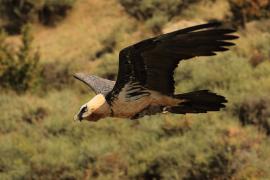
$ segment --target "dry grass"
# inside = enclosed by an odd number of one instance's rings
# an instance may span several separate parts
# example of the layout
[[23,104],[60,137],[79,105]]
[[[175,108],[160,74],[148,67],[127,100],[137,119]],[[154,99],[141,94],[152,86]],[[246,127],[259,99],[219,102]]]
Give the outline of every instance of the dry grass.
[[198,3],[200,4],[194,4],[192,5],[184,11],[180,18],[182,19],[197,20],[207,20],[212,19],[223,20],[228,16],[230,15],[230,11],[229,8],[230,8],[229,4],[227,0],[223,0],[215,1],[215,3],[212,2],[208,0],[206,1],[202,1]]
[[[42,59],[47,62],[54,61],[58,61],[70,59],[84,59],[89,60],[93,52],[100,48],[100,40],[113,29],[120,25],[121,22],[129,22],[128,17],[124,15],[120,8],[121,8],[115,1],[81,0],[76,5],[74,10],[65,21],[55,28],[36,27],[36,46],[40,47],[42,55]],[[104,11],[104,9],[110,9],[110,11]]]

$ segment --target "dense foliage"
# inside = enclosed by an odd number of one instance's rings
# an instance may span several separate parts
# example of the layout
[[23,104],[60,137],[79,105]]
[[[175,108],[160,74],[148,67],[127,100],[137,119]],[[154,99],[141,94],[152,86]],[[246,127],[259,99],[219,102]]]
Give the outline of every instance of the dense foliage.
[[252,20],[260,19],[265,18],[269,18],[270,16],[270,0],[229,0],[230,4],[231,4],[231,8],[233,15],[232,21],[239,25],[245,26],[246,23]]
[[[223,111],[193,115],[181,115],[163,114],[144,117],[135,122],[126,119],[106,118],[96,123],[84,122],[73,122],[73,115],[77,112],[79,107],[94,95],[83,83],[71,81],[73,72],[84,71],[112,79],[116,78],[118,63],[118,53],[122,48],[154,34],[143,25],[148,19],[137,21],[124,13],[118,1],[96,0],[78,1],[74,11],[74,19],[63,21],[63,25],[53,28],[44,28],[40,26],[30,33],[29,29],[25,29],[22,36],[14,37],[1,33],[0,40],[0,107],[1,111],[0,122],[0,179],[184,179],[188,180],[215,179],[270,179],[270,132],[270,101],[269,97],[270,87],[270,24],[268,19],[259,19],[247,21],[244,29],[238,31],[240,39],[236,41],[237,46],[226,52],[213,57],[199,58],[181,62],[175,74],[176,92],[181,93],[202,89],[208,89],[224,96],[228,99],[227,107]],[[196,17],[176,14],[170,23],[165,22],[166,26],[174,25],[187,26],[183,20],[187,19],[192,24],[207,20],[199,10],[205,8],[205,3],[194,3],[192,12]],[[213,8],[217,1],[207,1]],[[32,91],[36,83],[40,84],[39,89]],[[219,7],[211,12],[219,11],[224,7]],[[36,51],[37,47],[40,47],[38,55]],[[189,11],[190,5],[184,11]]]
[[33,52],[32,45],[33,38],[30,31],[30,26],[25,26],[22,33],[22,45],[15,49],[12,46],[12,45],[6,42],[5,34],[3,31],[0,35],[0,87],[10,88],[19,91],[25,91],[31,88],[33,88],[35,83],[38,79],[37,77],[39,70],[38,64],[40,59],[38,51]]
[[142,21],[146,21],[146,22],[151,29],[155,32],[160,32],[161,29],[163,25],[174,17],[180,14],[182,10],[192,3],[199,1],[199,0],[165,0],[167,1],[161,0],[139,0],[135,1],[131,0],[118,0],[121,4],[129,14]]
[[[178,16],[184,11],[195,3],[217,3],[217,0],[206,1],[204,0],[191,0],[193,1],[185,0],[140,0],[136,1],[130,0],[119,0],[119,1],[126,11],[129,14],[139,20],[145,21],[148,26],[155,32],[159,32],[165,24],[173,18]],[[242,26],[244,27],[246,23],[252,21],[252,20],[268,18],[270,17],[270,0],[223,0],[228,3],[230,7],[231,13],[227,18],[229,17],[229,22],[235,26],[235,27]],[[210,11],[214,11],[212,8]]]
[[10,32],[16,33],[21,30],[21,27],[27,23],[32,22],[40,22],[46,25],[53,25],[66,16],[68,12],[73,6],[73,5],[76,0],[1,0],[0,5],[0,16],[6,19],[7,21],[6,25],[6,29]]

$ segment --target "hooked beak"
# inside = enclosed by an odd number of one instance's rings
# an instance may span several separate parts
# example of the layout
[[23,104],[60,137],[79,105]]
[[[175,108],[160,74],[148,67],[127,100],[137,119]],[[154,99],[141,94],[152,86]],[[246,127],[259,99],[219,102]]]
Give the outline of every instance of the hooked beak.
[[82,121],[83,119],[82,114],[84,113],[80,112],[74,116],[74,121]]

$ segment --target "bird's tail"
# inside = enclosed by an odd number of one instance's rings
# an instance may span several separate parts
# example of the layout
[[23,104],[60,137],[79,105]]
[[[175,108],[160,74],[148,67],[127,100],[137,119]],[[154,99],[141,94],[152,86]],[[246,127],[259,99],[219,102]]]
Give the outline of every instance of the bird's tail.
[[218,95],[207,90],[199,90],[201,91],[196,91],[188,93],[175,95],[175,98],[182,100],[184,100],[184,102],[180,103],[179,106],[176,106],[168,108],[167,111],[178,114],[195,113],[205,113],[208,111],[219,111],[220,109],[225,107],[224,103],[228,102],[227,101],[224,96]]

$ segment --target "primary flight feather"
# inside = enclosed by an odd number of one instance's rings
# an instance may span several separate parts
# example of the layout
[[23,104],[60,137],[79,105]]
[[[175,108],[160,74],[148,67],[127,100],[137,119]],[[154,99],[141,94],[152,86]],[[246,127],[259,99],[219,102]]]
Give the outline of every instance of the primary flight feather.
[[230,41],[239,38],[235,35],[232,35],[235,31],[231,29],[221,28],[219,23],[208,23],[187,28],[158,36],[153,38],[147,39],[125,48],[119,53],[119,68],[116,82],[91,75],[86,75],[81,73],[75,74],[75,78],[79,79],[88,85],[97,95],[92,99],[81,107],[79,113],[75,115],[75,119],[82,120],[96,121],[106,117],[118,117],[134,119],[147,115],[165,112],[169,112],[178,114],[193,113],[204,113],[210,111],[218,111],[222,108],[224,108],[227,101],[224,97],[211,92],[207,90],[203,90],[182,94],[175,94],[174,72],[181,60],[186,60],[198,56],[211,56],[216,55],[216,52],[227,51],[229,46],[236,45]]

